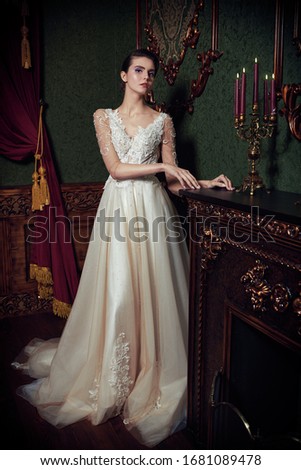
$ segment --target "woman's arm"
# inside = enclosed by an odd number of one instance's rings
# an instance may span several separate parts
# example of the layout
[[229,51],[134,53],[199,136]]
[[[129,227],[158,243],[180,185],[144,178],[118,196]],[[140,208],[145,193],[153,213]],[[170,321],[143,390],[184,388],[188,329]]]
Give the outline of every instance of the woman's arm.
[[[194,189],[198,189],[201,187],[205,188],[222,187],[226,188],[228,190],[232,190],[234,189],[231,182],[229,178],[228,178],[222,174],[212,180],[200,180],[195,183],[194,181],[194,187],[190,187],[185,185],[185,181],[180,181],[174,173],[170,172],[166,173],[166,177],[168,189],[174,194],[179,195],[179,190],[184,188]],[[164,131],[162,147],[162,158],[163,162],[169,165],[177,168],[177,163],[175,147],[175,131],[172,120],[168,115],[165,120],[164,127]]]
[[[169,190],[173,193],[177,195],[180,189],[197,189],[200,187],[199,183],[191,173],[187,170],[178,167],[175,146],[175,136],[176,136],[174,127],[173,122],[171,117],[167,115],[164,122],[164,125],[162,141],[162,148],[161,152],[162,156],[162,160],[166,168],[165,173],[167,185]],[[184,176],[188,176],[186,175],[190,175],[189,185]]]
[[166,175],[170,175],[178,181],[180,182],[180,186],[183,187],[195,188],[198,184],[194,177],[189,173],[191,172],[179,168],[166,162],[150,164],[129,164],[120,162],[111,140],[111,130],[109,124],[109,118],[104,109],[99,109],[94,114],[94,124],[99,147],[107,170],[114,179],[119,180],[133,179],[150,175],[154,175],[160,172],[165,172]]

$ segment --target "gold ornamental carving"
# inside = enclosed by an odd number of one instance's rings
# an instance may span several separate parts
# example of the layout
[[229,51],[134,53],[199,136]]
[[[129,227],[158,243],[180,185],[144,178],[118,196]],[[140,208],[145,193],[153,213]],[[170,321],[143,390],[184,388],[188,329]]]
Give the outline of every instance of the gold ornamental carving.
[[271,292],[271,288],[268,283],[264,278],[265,273],[267,266],[263,264],[257,259],[254,267],[250,269],[242,276],[240,280],[243,285],[245,289],[246,293],[250,295],[253,310],[258,311],[265,311],[266,309],[265,302],[266,304],[266,299],[270,296]]
[[208,269],[210,262],[215,260],[221,252],[222,248],[222,242],[220,238],[215,235],[212,229],[205,229],[203,230],[203,234],[200,241],[199,240],[199,245],[201,249],[201,267],[204,269]]
[[[217,217],[220,224],[225,224],[229,227],[235,223],[237,227],[240,225],[249,230],[254,232],[257,231],[263,235],[263,238],[269,238],[269,241],[273,241],[277,238],[290,245],[295,241],[298,243],[301,239],[301,226],[299,225],[279,221],[272,216],[260,216],[260,208],[254,207],[254,212],[243,212],[243,211],[214,204],[188,199],[189,217],[195,216],[204,218],[212,216]],[[227,243],[231,243],[236,240],[226,239],[222,240]],[[301,271],[301,263],[296,265],[297,269]]]
[[258,311],[265,312],[267,309],[267,302],[269,301],[272,307],[275,312],[282,313],[286,311],[289,305],[291,298],[291,293],[288,287],[281,283],[277,283],[272,287],[265,278],[266,270],[269,268],[259,260],[256,260],[255,266],[251,268],[242,276],[240,280],[244,287],[247,294],[249,295],[254,311]]

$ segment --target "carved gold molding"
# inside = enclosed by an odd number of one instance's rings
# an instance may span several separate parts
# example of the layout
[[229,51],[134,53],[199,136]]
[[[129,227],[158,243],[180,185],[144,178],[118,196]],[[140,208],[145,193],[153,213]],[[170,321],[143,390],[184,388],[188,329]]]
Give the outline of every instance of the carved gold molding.
[[250,294],[253,310],[265,311],[266,309],[265,303],[266,299],[271,293],[271,289],[264,277],[267,266],[263,264],[258,260],[256,260],[256,265],[252,268],[251,268],[242,276],[240,280],[244,287],[247,294]]
[[[244,230],[257,232],[270,237],[269,241],[272,242],[274,237],[290,243],[288,244],[291,245],[301,240],[301,225],[293,224],[279,221],[273,218],[266,219],[267,216],[261,216],[259,210],[252,213],[225,207],[210,203],[193,200],[188,198],[189,217],[194,213],[196,217],[202,217],[206,222],[206,217],[216,217],[218,223],[225,224],[230,228],[232,224],[236,224],[237,227],[244,227]],[[223,241],[227,243],[232,243],[234,240],[228,240],[223,237]],[[298,269],[301,268],[301,263]]]
[[246,293],[250,295],[251,302],[254,310],[263,312],[267,310],[267,302],[270,301],[274,310],[279,313],[282,313],[286,311],[290,303],[291,295],[289,288],[282,283],[278,283],[272,287],[265,278],[265,273],[268,268],[268,266],[264,264],[259,260],[257,259],[254,267],[250,268],[244,275],[242,275],[240,280],[245,289]]

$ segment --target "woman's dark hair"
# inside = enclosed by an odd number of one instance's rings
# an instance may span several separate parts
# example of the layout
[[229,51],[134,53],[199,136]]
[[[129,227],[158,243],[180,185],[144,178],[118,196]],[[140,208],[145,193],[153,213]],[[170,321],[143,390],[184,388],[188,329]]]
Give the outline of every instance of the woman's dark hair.
[[152,52],[146,49],[137,49],[133,51],[132,51],[125,59],[122,64],[121,71],[128,72],[128,70],[132,62],[133,58],[138,57],[146,57],[153,61],[155,69],[155,73],[156,75],[159,67],[159,61],[156,55]]

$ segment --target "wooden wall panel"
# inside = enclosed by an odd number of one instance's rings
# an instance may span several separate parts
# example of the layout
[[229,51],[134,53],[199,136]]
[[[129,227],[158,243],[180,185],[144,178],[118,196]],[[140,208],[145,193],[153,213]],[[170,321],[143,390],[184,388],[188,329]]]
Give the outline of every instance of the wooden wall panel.
[[[0,317],[22,315],[51,308],[49,302],[38,298],[36,282],[29,279],[30,245],[27,240],[30,227],[30,219],[33,214],[31,210],[31,186],[21,186],[14,188],[0,188],[0,247],[1,253],[0,276]],[[78,268],[80,272],[83,266],[96,211],[103,191],[103,183],[90,183],[86,184],[62,184],[62,191],[70,226]]]

